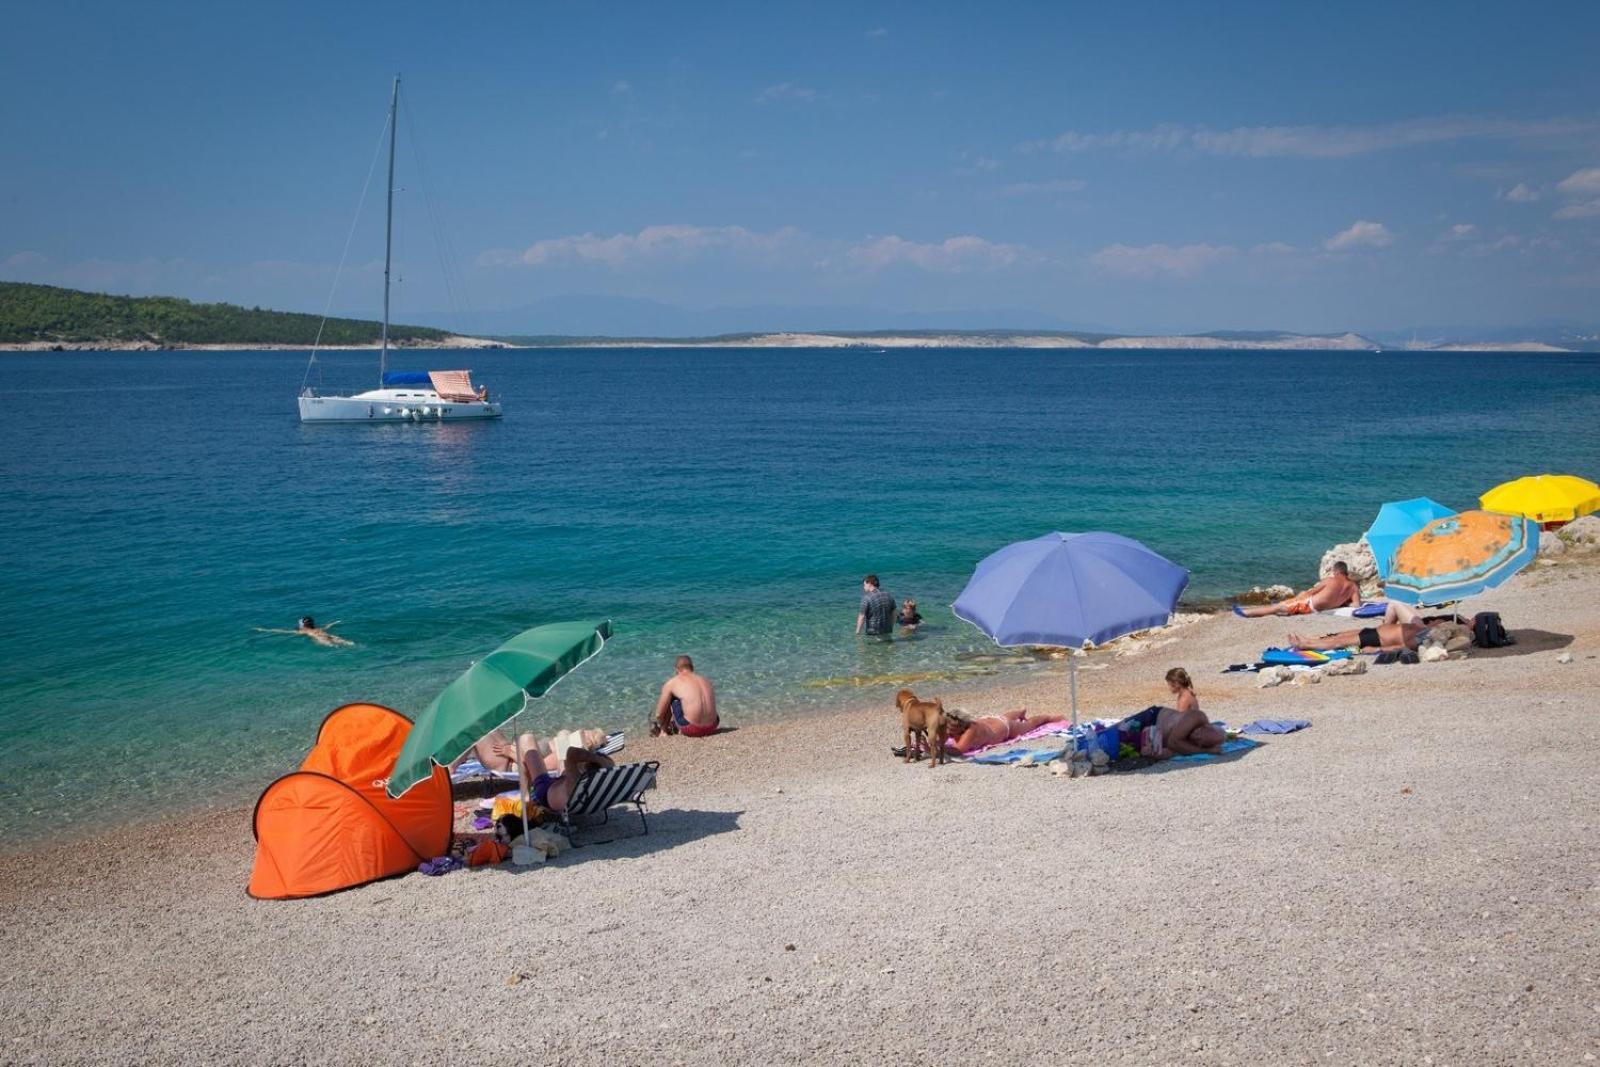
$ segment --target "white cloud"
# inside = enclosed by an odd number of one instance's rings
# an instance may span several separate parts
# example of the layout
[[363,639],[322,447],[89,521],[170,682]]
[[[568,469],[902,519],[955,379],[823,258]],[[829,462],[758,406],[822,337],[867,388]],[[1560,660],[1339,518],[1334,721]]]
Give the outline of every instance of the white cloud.
[[1380,248],[1390,245],[1393,241],[1393,234],[1380,222],[1358,220],[1346,229],[1326,240],[1323,245],[1327,250],[1337,252],[1365,248]]
[[1600,195],[1600,167],[1592,167],[1579,170],[1557,184],[1556,189],[1564,195]]
[[1037,195],[1064,194],[1082,191],[1088,186],[1085,181],[1077,179],[1062,179],[1033,182],[1018,182],[1004,186],[1000,191],[1000,195],[1006,197],[1021,197]]
[[1521,203],[1536,202],[1540,197],[1540,192],[1523,182],[1518,182],[1516,185],[1500,194],[1501,198],[1509,201]]
[[614,82],[611,88],[612,95],[625,95],[630,93],[632,89],[631,83],[626,80],[619,80]]
[[889,31],[883,27],[875,27],[865,31],[865,36],[870,39],[878,39],[887,36]]
[[1477,232],[1477,225],[1466,223],[1458,223],[1453,225],[1441,236],[1441,240],[1450,241],[1460,241],[1473,237]]
[[1553,217],[1560,219],[1580,219],[1600,216],[1600,198],[1583,201],[1577,201],[1566,205],[1557,210]]
[[1141,278],[1167,277],[1184,278],[1191,277],[1218,261],[1233,256],[1237,250],[1231,246],[1219,246],[1201,243],[1177,246],[1158,243],[1144,246],[1110,245],[1090,255],[1090,262],[1103,272],[1124,277]]
[[1580,219],[1600,216],[1600,167],[1591,167],[1578,170],[1557,184],[1555,189],[1562,195],[1569,198],[1569,202],[1565,204],[1554,213],[1554,217],[1560,219]]
[[1184,149],[1215,155],[1255,157],[1339,158],[1469,139],[1520,139],[1567,136],[1600,130],[1600,121],[1563,119],[1529,120],[1459,117],[1442,117],[1364,126],[1258,126],[1216,130],[1207,127],[1164,124],[1145,129],[1098,132],[1067,131],[1053,138],[1024,145],[1024,150],[1047,148],[1059,152],[1106,150],[1166,151]]
[[1254,245],[1250,250],[1252,254],[1263,255],[1287,255],[1297,251],[1293,245],[1283,242],[1275,241]]
[[909,265],[933,272],[951,273],[967,270],[990,270],[1009,266],[1035,258],[1030,251],[1019,245],[991,242],[972,235],[953,236],[941,242],[924,243],[907,240],[894,234],[870,239],[851,246],[847,251],[848,260],[858,266],[873,270],[899,265]]
[[46,268],[50,261],[40,253],[30,250],[22,250],[7,256],[4,260],[0,260],[0,271],[17,272],[21,275],[27,275]]
[[622,233],[605,236],[588,233],[539,240],[522,250],[490,250],[478,256],[477,265],[490,267],[517,265],[539,267],[568,263],[598,265],[619,269],[649,261],[690,259],[708,250],[757,255],[772,253],[788,243],[801,241],[803,234],[790,226],[767,233],[754,232],[739,226],[704,227],[675,224],[648,226],[635,233]]
[[810,103],[818,100],[821,96],[815,89],[787,81],[764,88],[755,98],[756,103],[763,104],[774,102],[793,102]]

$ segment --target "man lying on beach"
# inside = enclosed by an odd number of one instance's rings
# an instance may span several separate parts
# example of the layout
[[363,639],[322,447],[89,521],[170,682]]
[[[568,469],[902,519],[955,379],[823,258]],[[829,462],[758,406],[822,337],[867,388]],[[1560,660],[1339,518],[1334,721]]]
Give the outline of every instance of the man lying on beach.
[[1028,716],[1026,708],[1010,711],[1000,715],[986,715],[971,719],[961,712],[947,709],[946,714],[952,724],[952,732],[947,744],[957,752],[965,754],[1017,738],[1047,724],[1066,721],[1067,716],[1058,715]]
[[695,672],[693,661],[688,655],[679,655],[675,662],[675,673],[663,684],[650,725],[651,736],[679,734],[689,737],[705,737],[716,733],[720,726],[714,687],[709,679]]
[[1248,608],[1235,605],[1232,611],[1241,617],[1254,618],[1272,615],[1301,615],[1347,607],[1359,607],[1361,603],[1359,586],[1349,578],[1346,562],[1336,561],[1333,565],[1331,574],[1308,589],[1277,603]]
[[1306,638],[1294,633],[1288,635],[1290,646],[1296,649],[1322,651],[1355,647],[1363,651],[1385,652],[1390,651],[1417,650],[1429,633],[1430,627],[1420,622],[1386,623],[1377,626],[1339,632],[1317,638]]
[[354,642],[329,632],[335,626],[339,624],[337,620],[321,627],[317,626],[313,617],[308,615],[301,618],[296,628],[291,630],[256,627],[258,632],[305,636],[324,647],[352,647]]

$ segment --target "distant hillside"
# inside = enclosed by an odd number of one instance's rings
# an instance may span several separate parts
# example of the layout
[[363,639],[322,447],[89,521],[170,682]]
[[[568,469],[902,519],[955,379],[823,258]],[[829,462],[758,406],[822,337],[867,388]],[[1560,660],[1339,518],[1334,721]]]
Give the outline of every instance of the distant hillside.
[[[124,297],[35,284],[0,282],[0,344],[146,344],[157,347],[200,345],[262,345],[309,346],[316,340],[320,316],[249,308],[222,303],[205,304],[172,297]],[[322,344],[331,346],[375,344],[381,339],[381,323],[374,321],[329,318],[322,332]],[[444,344],[454,336],[438,329],[390,324],[390,341],[402,344]]]
[[1259,331],[1223,331],[1194,335],[1129,336],[1078,331],[1025,330],[875,330],[861,331],[736,333],[704,337],[597,337],[502,335],[499,339],[520,347],[741,347],[982,348],[1086,348],[1342,350],[1378,350],[1376,342],[1357,334],[1301,334]]

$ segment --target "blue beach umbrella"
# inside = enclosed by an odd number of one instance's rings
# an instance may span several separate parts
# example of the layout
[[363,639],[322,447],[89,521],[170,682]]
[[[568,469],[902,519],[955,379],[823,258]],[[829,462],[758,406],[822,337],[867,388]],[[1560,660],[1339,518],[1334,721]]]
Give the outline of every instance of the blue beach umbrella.
[[1434,520],[1456,515],[1454,510],[1427,497],[1419,497],[1402,501],[1384,503],[1365,535],[1374,557],[1379,576],[1385,579],[1389,577],[1394,553],[1407,538]]
[[1001,646],[1036,645],[1069,646],[1075,653],[1069,658],[1074,726],[1077,722],[1076,651],[1086,643],[1101,644],[1125,634],[1167,623],[1189,581],[1189,572],[1132,539],[1105,532],[1071,534],[1057,532],[1009,545],[982,560],[952,608],[956,616],[974,625]]

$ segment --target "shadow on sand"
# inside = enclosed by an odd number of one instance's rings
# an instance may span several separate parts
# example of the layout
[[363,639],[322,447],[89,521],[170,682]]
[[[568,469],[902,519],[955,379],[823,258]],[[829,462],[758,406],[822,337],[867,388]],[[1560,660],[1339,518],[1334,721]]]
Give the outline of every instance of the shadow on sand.
[[1265,747],[1268,743],[1257,738],[1250,738],[1257,743],[1247,749],[1203,759],[1162,760],[1139,769],[1133,773],[1162,774],[1215,766],[1238,761]]
[[1574,640],[1573,635],[1557,633],[1538,629],[1514,629],[1507,631],[1516,643],[1512,645],[1493,649],[1473,648],[1469,651],[1469,657],[1475,659],[1504,658],[1559,650],[1570,646]]
[[[633,858],[736,830],[742,811],[709,811],[674,808],[648,812],[649,833],[645,833],[637,813],[620,806],[611,810],[609,821],[596,825],[581,825],[573,835],[574,847],[553,860],[548,866],[569,866],[575,863],[620,858]],[[536,864],[525,868],[507,866],[500,869],[513,874],[542,868],[548,864]]]

